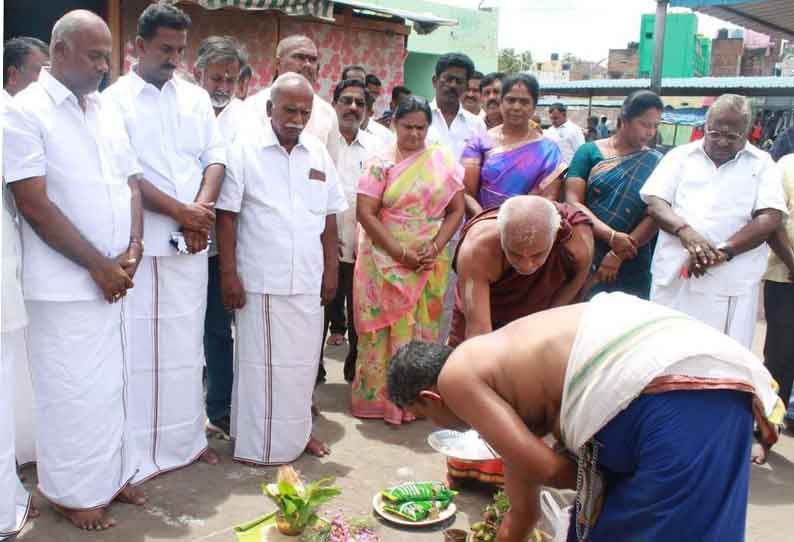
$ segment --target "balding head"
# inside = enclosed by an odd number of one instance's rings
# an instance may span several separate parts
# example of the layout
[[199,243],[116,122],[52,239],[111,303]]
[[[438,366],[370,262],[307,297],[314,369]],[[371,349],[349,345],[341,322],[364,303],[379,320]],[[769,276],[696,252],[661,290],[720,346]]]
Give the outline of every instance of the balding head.
[[300,74],[290,72],[278,77],[271,88],[270,97],[267,106],[267,112],[271,119],[271,124],[282,145],[289,151],[296,144],[300,134],[308,122],[311,113],[314,93],[308,80]]
[[109,72],[112,49],[112,38],[108,26],[98,15],[86,10],[75,10],[67,13],[57,21],[53,28],[50,45],[52,75],[79,97],[97,90],[102,78]]
[[519,273],[528,275],[533,273],[544,264],[555,241],[561,224],[561,216],[554,204],[550,201],[539,196],[515,196],[505,201],[500,208],[497,217],[497,227],[502,248],[508,261]]
[[319,68],[318,61],[318,51],[314,42],[308,37],[301,35],[297,35],[287,37],[280,41],[277,47],[276,54],[276,68],[277,74],[281,75],[291,72],[299,73],[305,77],[313,85],[316,80]]

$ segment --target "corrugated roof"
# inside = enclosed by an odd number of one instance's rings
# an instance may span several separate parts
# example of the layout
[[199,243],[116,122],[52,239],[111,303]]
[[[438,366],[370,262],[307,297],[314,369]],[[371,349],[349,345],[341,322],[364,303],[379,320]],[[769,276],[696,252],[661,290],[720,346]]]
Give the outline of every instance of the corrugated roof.
[[[458,24],[456,20],[439,17],[429,13],[419,13],[407,10],[385,7],[354,0],[181,0],[198,4],[207,9],[234,8],[244,10],[277,10],[293,16],[312,16],[328,20],[333,20],[333,10],[334,4],[349,6],[356,12],[366,13],[409,21],[413,23],[414,30],[419,34],[429,34],[440,26],[454,26]],[[168,0],[175,3],[180,0]]]
[[732,23],[778,38],[794,40],[794,1],[790,0],[671,0],[670,5],[676,7],[687,7]]
[[419,34],[429,34],[440,26],[456,26],[459,21],[452,19],[448,19],[436,16],[430,13],[419,13],[401,9],[389,8],[355,0],[334,0],[334,3],[349,6],[353,8],[357,11],[368,11],[377,14],[388,15],[407,20],[412,22],[414,30]]
[[[771,96],[794,95],[794,77],[701,77],[699,78],[663,78],[662,83],[662,95],[677,96],[709,96],[732,92],[749,96]],[[546,84],[541,83],[541,91],[545,94],[555,94],[577,96],[609,96],[626,95],[636,90],[650,88],[651,83],[650,79],[607,79],[603,80],[585,80]]]

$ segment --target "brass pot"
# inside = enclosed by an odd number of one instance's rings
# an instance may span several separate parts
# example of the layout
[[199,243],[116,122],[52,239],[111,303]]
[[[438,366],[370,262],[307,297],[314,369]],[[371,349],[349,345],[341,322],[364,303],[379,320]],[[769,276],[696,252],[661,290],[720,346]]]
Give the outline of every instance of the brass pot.
[[276,516],[276,526],[279,532],[284,535],[289,536],[297,536],[301,534],[304,530],[304,528],[294,526],[290,523],[287,520],[280,511]]

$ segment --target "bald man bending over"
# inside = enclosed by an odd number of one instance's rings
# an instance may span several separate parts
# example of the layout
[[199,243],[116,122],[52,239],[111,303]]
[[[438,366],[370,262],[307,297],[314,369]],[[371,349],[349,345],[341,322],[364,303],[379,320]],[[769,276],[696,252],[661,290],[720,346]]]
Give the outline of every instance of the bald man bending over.
[[[580,506],[573,515],[567,541],[744,541],[753,419],[758,423],[760,441],[771,444],[778,438],[774,425],[780,423],[785,410],[772,387],[772,376],[752,353],[716,329],[676,311],[621,293],[596,295],[589,303],[543,311],[516,321],[492,333],[468,340],[454,350],[435,344],[412,342],[399,351],[389,363],[388,388],[391,401],[415,414],[427,416],[445,428],[473,427],[505,460],[507,491],[511,504],[495,542],[525,542],[539,514],[539,485],[578,489]],[[555,453],[541,438],[551,434],[576,457]],[[576,518],[586,518],[591,527],[578,523]],[[577,465],[578,461],[581,484],[577,487]]]
[[232,403],[232,430],[236,437],[235,458],[248,463],[270,465],[292,462],[305,451],[321,457],[329,452],[327,445],[312,437],[311,398],[320,356],[324,315],[322,306],[333,300],[337,285],[338,259],[336,214],[346,210],[347,203],[338,183],[336,169],[323,143],[304,130],[312,114],[313,91],[308,80],[295,72],[279,76],[271,89],[266,115],[260,115],[245,138],[237,138],[231,148],[226,176],[217,205],[218,213],[217,229],[223,301],[227,309],[237,311],[237,342]]
[[105,513],[113,500],[143,504],[143,495],[129,485],[140,463],[128,429],[125,296],[132,286],[142,255],[142,208],[138,177],[142,171],[132,150],[123,120],[97,92],[99,83],[108,72],[112,47],[111,33],[103,20],[89,11],[69,11],[54,25],[51,42],[51,69],[42,71],[38,80],[16,96],[7,108],[4,125],[4,173],[22,217],[23,285],[29,324],[27,335],[37,423],[39,491],[77,527],[99,531],[114,525]]

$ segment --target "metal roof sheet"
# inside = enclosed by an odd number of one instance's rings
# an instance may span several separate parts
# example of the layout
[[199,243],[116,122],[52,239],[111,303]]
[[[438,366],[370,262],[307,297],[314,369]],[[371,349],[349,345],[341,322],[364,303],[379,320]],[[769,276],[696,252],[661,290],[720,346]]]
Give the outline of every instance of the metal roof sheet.
[[[675,96],[708,96],[732,92],[749,96],[783,96],[794,95],[794,77],[700,77],[698,78],[663,78],[662,83],[662,95]],[[585,80],[545,84],[541,83],[541,91],[545,94],[554,94],[578,96],[607,96],[626,95],[636,90],[650,88],[650,79],[605,79],[603,80]]]
[[687,7],[699,12],[778,38],[794,40],[794,2],[790,0],[671,0],[670,5],[676,7]]

